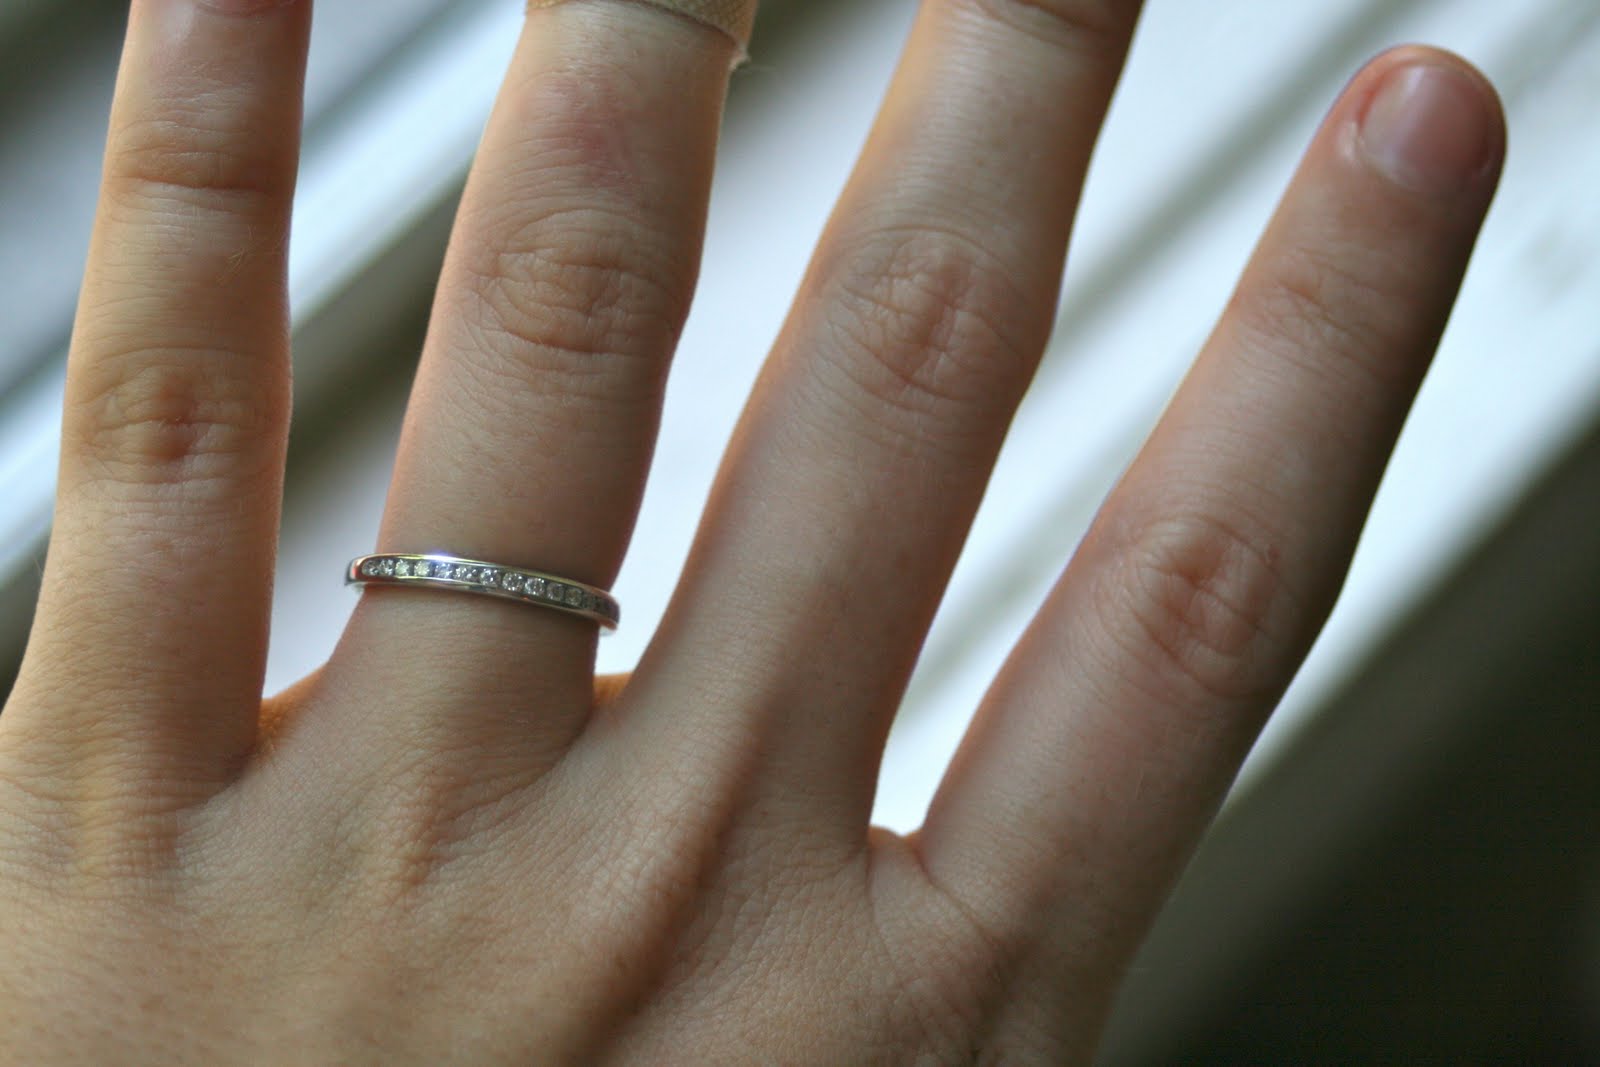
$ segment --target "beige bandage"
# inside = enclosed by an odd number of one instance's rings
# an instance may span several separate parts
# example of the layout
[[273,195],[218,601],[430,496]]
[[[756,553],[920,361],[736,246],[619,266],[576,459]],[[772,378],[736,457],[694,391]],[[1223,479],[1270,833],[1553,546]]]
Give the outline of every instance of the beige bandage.
[[[745,57],[756,15],[757,0],[635,0],[637,2],[650,4],[697,21],[721,31],[734,40],[738,50],[737,57],[740,61]],[[532,9],[555,6],[568,0],[529,0],[527,8]]]

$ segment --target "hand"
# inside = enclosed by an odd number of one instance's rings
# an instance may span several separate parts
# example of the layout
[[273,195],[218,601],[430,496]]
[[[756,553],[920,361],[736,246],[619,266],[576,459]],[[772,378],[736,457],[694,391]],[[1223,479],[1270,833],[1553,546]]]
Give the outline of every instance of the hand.
[[[1132,0],[927,0],[885,107],[731,447],[685,576],[657,637],[631,679],[595,681],[593,624],[552,610],[436,590],[371,588],[323,670],[264,706],[261,689],[289,399],[285,259],[309,8],[305,0],[135,0],[70,370],[58,509],[35,631],[0,730],[0,1036],[12,1063],[1059,1063],[1088,1058],[1123,968],[1329,608],[1389,450],[1444,323],[1499,168],[1504,136],[1492,90],[1456,58],[1414,48],[1380,57],[1338,99],[1198,364],[992,689],[920,833],[904,839],[867,827],[885,733],[1013,410],[1047,339],[1076,197],[1137,13]],[[579,0],[532,11],[463,202],[401,445],[379,547],[395,553],[441,549],[608,585],[622,561],[646,471],[669,358],[692,293],[731,40],[696,22],[629,0]]]

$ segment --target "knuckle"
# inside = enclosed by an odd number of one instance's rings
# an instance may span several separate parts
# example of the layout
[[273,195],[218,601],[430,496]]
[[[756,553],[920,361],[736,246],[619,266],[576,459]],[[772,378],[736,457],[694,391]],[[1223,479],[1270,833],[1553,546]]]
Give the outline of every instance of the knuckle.
[[255,456],[261,464],[269,463],[260,442],[275,433],[287,407],[287,398],[268,390],[251,391],[227,363],[248,358],[242,355],[168,348],[156,352],[136,351],[114,358],[102,357],[97,380],[70,400],[65,423],[74,455],[111,480],[132,483],[202,482],[213,479],[232,481],[250,473],[239,465]]
[[193,837],[201,802],[192,785],[153,775],[131,758],[111,753],[94,759],[94,774],[85,775],[82,752],[49,752],[49,746],[33,746],[32,754],[0,762],[0,795],[10,820],[0,831],[6,867],[45,874],[64,892],[82,892],[101,882],[105,893],[114,894],[152,873],[175,870],[187,844]]
[[28,768],[13,768],[0,762],[0,793],[8,818],[0,828],[1,853],[5,858],[5,869],[23,871],[61,868],[70,854],[68,824],[68,800],[54,779],[34,773]]
[[536,379],[544,392],[554,388],[568,395],[611,395],[644,382],[656,389],[666,362],[662,357],[674,345],[688,310],[692,282],[635,223],[592,209],[551,216],[504,231],[504,236],[463,253],[470,329],[499,343],[476,347],[485,357],[477,369],[493,375],[513,375],[524,386]]
[[959,434],[964,424],[975,433],[990,424],[989,416],[1013,402],[1025,386],[1042,343],[1043,324],[1048,318],[988,252],[966,238],[949,232],[921,228],[878,232],[843,254],[840,267],[823,292],[828,359],[823,365],[850,394],[867,399],[876,426],[885,412],[900,416],[898,429],[915,437],[937,424],[942,435]]
[[1226,705],[1257,701],[1272,694],[1280,681],[1273,662],[1284,629],[1279,617],[1294,604],[1283,577],[1279,553],[1269,542],[1214,514],[1193,510],[1148,523],[1130,533],[1121,547],[1121,571],[1115,586],[1124,599],[1113,634],[1137,667],[1160,685],[1175,685],[1192,696]]
[[227,210],[241,210],[287,203],[293,191],[293,169],[284,162],[293,155],[267,138],[240,132],[227,120],[203,121],[204,108],[196,106],[195,113],[134,122],[121,127],[111,143],[105,177],[105,194],[115,203],[147,204],[174,201],[186,207],[212,207]]
[[1396,332],[1385,313],[1392,303],[1391,293],[1357,266],[1344,263],[1341,252],[1299,248],[1283,254],[1272,263],[1260,281],[1236,298],[1233,309],[1248,336],[1269,348],[1283,350],[1317,364],[1326,364],[1330,355],[1386,383],[1406,374],[1405,362],[1382,359],[1389,347],[1385,340]]
[[904,939],[879,928],[880,955],[889,963],[899,995],[912,1018],[920,1047],[949,1054],[963,1048],[984,1025],[994,1001],[1006,995],[1017,954],[1009,948],[1002,948],[964,907],[933,912],[920,935],[907,946]]

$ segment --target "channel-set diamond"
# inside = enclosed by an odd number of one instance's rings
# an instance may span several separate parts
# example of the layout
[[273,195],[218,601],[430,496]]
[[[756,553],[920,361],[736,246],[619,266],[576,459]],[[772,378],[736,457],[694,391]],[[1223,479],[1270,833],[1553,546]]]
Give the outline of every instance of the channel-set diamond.
[[620,611],[609,596],[574,583],[552,579],[547,576],[472,562],[390,556],[370,556],[354,564],[350,580],[360,582],[394,579],[421,579],[476,587],[471,591],[488,593],[584,613],[602,620],[610,628],[617,624]]

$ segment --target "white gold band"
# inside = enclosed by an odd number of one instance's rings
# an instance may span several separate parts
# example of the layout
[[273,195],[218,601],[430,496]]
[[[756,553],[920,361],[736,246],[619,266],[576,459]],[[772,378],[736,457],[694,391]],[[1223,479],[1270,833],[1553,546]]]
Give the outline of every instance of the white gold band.
[[378,585],[428,587],[492,596],[567,612],[600,624],[605,630],[614,630],[620,623],[620,608],[616,600],[604,590],[538,571],[438,554],[381,554],[359,557],[351,562],[344,577],[348,586]]

